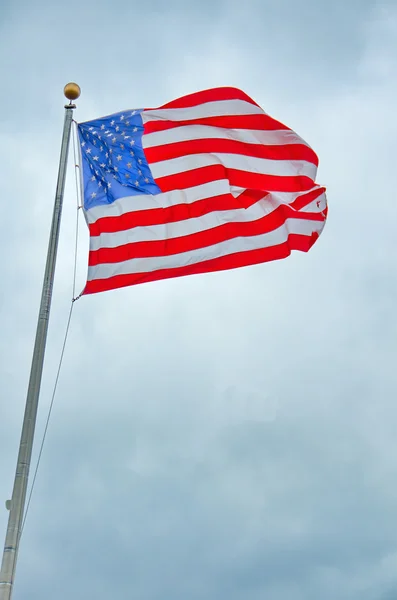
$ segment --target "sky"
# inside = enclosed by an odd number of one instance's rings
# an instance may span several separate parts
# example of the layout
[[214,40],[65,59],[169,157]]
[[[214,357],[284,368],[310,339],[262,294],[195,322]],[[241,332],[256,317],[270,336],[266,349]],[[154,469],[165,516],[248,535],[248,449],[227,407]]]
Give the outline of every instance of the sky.
[[[397,597],[396,307],[396,212],[394,194],[397,74],[397,7],[394,1],[358,0],[244,0],[157,1],[113,0],[57,2],[6,0],[0,6],[0,169],[2,186],[0,320],[0,535],[6,531],[7,513],[3,503],[11,494],[31,359],[56,181],[65,100],[62,87],[70,80],[82,86],[75,117],[79,122],[129,108],[158,106],[181,95],[214,86],[229,85],[241,88],[273,116],[298,132],[319,154],[318,182],[326,186],[330,213],[323,234],[308,254],[296,253],[284,260],[227,272],[174,279],[84,297],[76,302],[50,424],[20,548],[13,600],[132,598],[142,600],[304,600],[391,600]],[[72,296],[76,214],[76,184],[72,144],[70,153],[53,301],[33,457],[34,468],[48,412]],[[83,217],[79,219],[76,291],[84,287],[87,265],[88,235]]]

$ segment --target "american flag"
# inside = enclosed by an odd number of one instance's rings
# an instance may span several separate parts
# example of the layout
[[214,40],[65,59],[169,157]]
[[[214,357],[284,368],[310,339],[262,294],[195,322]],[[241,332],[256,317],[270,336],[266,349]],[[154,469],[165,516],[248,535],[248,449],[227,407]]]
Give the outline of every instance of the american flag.
[[326,221],[327,207],[325,189],[315,183],[318,161],[316,154],[305,141],[290,129],[268,115],[245,93],[235,88],[223,87],[203,91],[180,98],[158,108],[128,110],[77,125],[81,150],[84,209],[90,235],[88,275],[84,293],[88,294],[161,279],[235,268],[288,257],[292,250],[308,251],[320,235]]

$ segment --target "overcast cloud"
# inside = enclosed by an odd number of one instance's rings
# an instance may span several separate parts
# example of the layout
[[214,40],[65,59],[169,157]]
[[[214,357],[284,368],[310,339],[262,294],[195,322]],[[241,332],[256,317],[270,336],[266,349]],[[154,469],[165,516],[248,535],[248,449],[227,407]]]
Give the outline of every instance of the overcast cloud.
[[[121,598],[150,600],[391,600],[397,597],[396,308],[396,211],[394,198],[397,76],[397,9],[394,1],[344,0],[228,0],[37,2],[9,1],[0,7],[0,75],[2,80],[0,126],[2,276],[0,290],[0,502],[10,497],[29,373],[56,180],[63,115],[63,85],[73,79],[83,88],[75,118],[82,121],[128,108],[156,106],[184,94],[212,86],[233,85],[243,89],[269,113],[289,125],[313,146],[320,158],[318,181],[327,187],[330,212],[325,231],[311,251],[281,261],[228,272],[170,280],[84,297],[75,304],[71,330],[48,435],[20,551],[14,600],[70,600]],[[72,294],[76,200],[74,165],[71,151],[53,303],[34,457],[44,428]],[[88,238],[84,219],[80,221],[77,291],[85,284]],[[5,533],[8,512],[0,507],[0,535]]]

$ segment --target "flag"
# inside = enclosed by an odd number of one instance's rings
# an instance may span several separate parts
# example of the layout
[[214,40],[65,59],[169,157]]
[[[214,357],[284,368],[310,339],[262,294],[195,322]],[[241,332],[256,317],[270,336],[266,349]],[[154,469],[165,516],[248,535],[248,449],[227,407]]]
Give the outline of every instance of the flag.
[[325,224],[327,209],[325,189],[315,182],[318,163],[317,155],[305,141],[290,129],[264,112],[254,100],[238,89],[227,87],[206,90],[180,98],[158,108],[127,110],[78,125],[82,169],[83,207],[90,234],[88,275],[84,293],[88,294],[161,279],[235,268],[285,258],[294,250],[307,252],[318,238]]

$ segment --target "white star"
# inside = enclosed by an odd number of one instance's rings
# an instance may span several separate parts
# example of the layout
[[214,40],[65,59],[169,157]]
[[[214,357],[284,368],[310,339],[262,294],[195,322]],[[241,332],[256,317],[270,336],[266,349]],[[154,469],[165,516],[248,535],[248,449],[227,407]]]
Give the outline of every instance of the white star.
[[139,181],[137,179],[135,182],[136,187],[137,186],[139,185]]
[[105,125],[103,123],[101,126],[101,130],[104,130],[105,129]]
[[115,143],[116,141],[116,137],[113,137],[112,139],[112,143]]
[[120,144],[120,148],[124,150],[125,147],[124,144]]
[[147,178],[145,178],[145,182],[148,183],[149,183],[149,179]]
[[142,159],[138,159],[138,163],[141,164],[142,163]]
[[118,167],[116,166],[114,166],[114,171],[118,172],[116,171],[118,171]]
[[108,152],[106,152],[105,157],[108,158],[109,156]]
[[134,116],[136,113],[135,109],[134,111],[132,111],[130,116]]
[[113,126],[115,122],[113,119],[111,122],[111,126]]
[[93,129],[93,127],[89,127],[89,131],[92,131]]
[[108,189],[112,187],[111,181],[110,183],[109,181],[107,185]]
[[133,156],[134,156],[134,152],[132,151],[130,151],[130,155]]
[[124,116],[123,114],[120,118],[121,121],[123,121],[125,117]]
[[82,147],[84,147],[86,143],[84,140],[81,144]]
[[125,141],[126,140],[130,138],[130,136],[124,136]]
[[96,179],[95,175],[94,177],[93,175],[91,178],[91,181],[95,181]]
[[100,180],[98,183],[98,187],[102,187],[102,183]]
[[128,168],[131,168],[132,167],[132,163],[130,162],[128,162],[127,165]]
[[125,176],[127,179],[131,177],[130,176],[127,172],[125,175]]
[[133,132],[137,132],[138,130],[137,126],[136,128],[135,126],[133,129]]
[[108,134],[110,133],[110,130],[107,130],[104,132],[106,136]]
[[91,198],[95,198],[97,196],[96,192],[92,192],[91,194]]
[[135,141],[133,140],[131,140],[130,143],[131,147],[133,145],[135,145]]
[[100,152],[104,151],[103,150],[103,146],[100,146]]
[[87,154],[90,154],[91,153],[91,149],[89,147],[86,151]]
[[122,156],[120,155],[118,155],[117,158],[118,161],[122,160]]
[[93,160],[96,161],[98,161],[99,157],[97,156],[93,156]]
[[101,168],[105,168],[106,166],[106,164],[105,163],[101,163],[100,166]]
[[119,126],[116,126],[115,131],[118,132],[120,128]]
[[96,146],[97,143],[96,140],[93,140],[93,144]]
[[128,121],[126,121],[126,125],[129,126],[130,124],[130,122]]
[[113,149],[111,147],[109,150],[110,155],[111,154],[113,153]]

